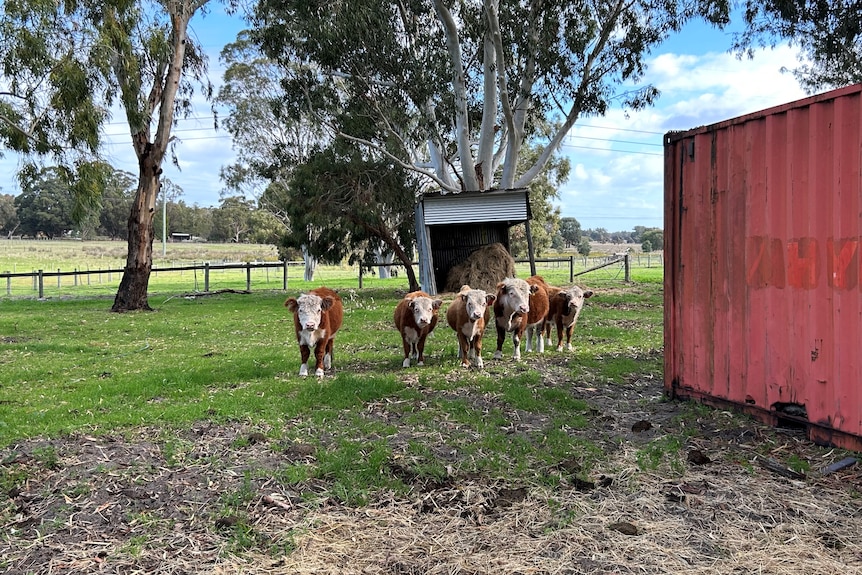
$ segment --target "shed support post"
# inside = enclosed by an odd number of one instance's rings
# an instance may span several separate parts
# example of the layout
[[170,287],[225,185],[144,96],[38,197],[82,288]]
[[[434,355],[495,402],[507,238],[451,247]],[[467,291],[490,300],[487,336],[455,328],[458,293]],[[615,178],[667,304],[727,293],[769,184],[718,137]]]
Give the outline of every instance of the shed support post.
[[525,227],[526,235],[528,246],[528,252],[530,264],[531,277],[532,276],[536,275],[536,268],[532,235],[531,230],[530,220],[528,218],[525,222]]

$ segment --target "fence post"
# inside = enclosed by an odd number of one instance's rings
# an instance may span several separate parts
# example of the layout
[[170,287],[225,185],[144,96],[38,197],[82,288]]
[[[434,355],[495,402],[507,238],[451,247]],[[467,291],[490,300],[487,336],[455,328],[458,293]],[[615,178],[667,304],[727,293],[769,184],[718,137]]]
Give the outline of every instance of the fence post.
[[573,255],[569,257],[569,283],[573,283],[574,279],[574,257]]
[[[7,295],[11,297],[11,276],[6,277],[7,289]],[[7,274],[10,273],[7,269]]]
[[44,295],[43,270],[39,269],[37,278],[38,282],[38,295],[39,299],[43,299]]
[[630,264],[630,254],[626,253],[624,256],[624,281],[628,283],[631,281]]
[[288,286],[288,262],[286,258],[285,257],[285,261],[283,263],[283,290],[287,292]]
[[204,292],[209,292],[210,290],[209,286],[210,270],[210,263],[205,261],[204,268]]
[[251,291],[251,264],[250,262],[246,262],[246,291]]
[[363,288],[363,270],[361,265],[361,263],[359,267],[358,284],[358,288],[361,289]]
[[61,286],[61,275],[60,277],[61,270],[59,267],[57,270],[58,273],[57,278],[57,288],[59,289]]
[[73,284],[76,288],[78,285],[78,269],[76,268],[74,268],[73,280]]

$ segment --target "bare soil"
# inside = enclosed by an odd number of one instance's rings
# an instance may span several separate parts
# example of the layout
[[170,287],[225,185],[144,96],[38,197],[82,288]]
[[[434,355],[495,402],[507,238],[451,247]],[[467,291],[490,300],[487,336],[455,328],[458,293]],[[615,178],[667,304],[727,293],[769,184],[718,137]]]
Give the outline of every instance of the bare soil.
[[[404,471],[402,479],[414,488],[406,497],[383,492],[366,506],[349,508],[331,496],[325,481],[298,486],[276,479],[285,461],[314,461],[315,447],[299,444],[277,445],[263,431],[240,422],[223,426],[201,421],[176,438],[192,448],[179,454],[154,441],[160,430],[145,428],[98,436],[76,435],[57,439],[25,441],[0,451],[0,478],[28,478],[18,486],[0,485],[0,573],[36,573],[185,574],[200,573],[292,574],[316,573],[455,574],[812,574],[862,573],[862,477],[859,464],[824,476],[814,472],[849,454],[811,444],[799,431],[768,428],[744,417],[666,400],[659,380],[633,377],[628,383],[577,384],[566,380],[565,358],[542,359],[549,383],[567,388],[591,406],[589,426],[569,431],[602,447],[606,457],[585,479],[575,456],[557,464],[560,481],[555,486],[512,484],[495,477],[453,474],[444,481],[427,482]],[[765,460],[809,463],[805,476],[787,477],[760,464]],[[512,434],[527,433],[540,423],[511,412]],[[365,416],[395,421],[385,402],[366,405]],[[237,496],[247,503],[241,519],[225,512]],[[404,444],[412,439],[410,429],[402,428],[390,441]],[[413,370],[405,372],[405,381],[421,390]],[[662,461],[654,467],[644,463],[653,455]],[[682,437],[684,442],[673,449],[671,439]]]

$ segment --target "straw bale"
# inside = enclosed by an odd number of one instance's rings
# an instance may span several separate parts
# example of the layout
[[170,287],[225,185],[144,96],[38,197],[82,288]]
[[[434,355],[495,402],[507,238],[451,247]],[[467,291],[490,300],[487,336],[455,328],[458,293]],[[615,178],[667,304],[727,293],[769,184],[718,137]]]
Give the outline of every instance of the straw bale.
[[458,292],[463,285],[469,285],[475,289],[479,289],[492,293],[496,290],[496,286],[503,278],[515,276],[515,262],[513,258],[501,243],[494,243],[482,247],[473,252],[462,262],[454,266],[448,273],[445,290],[447,292]]

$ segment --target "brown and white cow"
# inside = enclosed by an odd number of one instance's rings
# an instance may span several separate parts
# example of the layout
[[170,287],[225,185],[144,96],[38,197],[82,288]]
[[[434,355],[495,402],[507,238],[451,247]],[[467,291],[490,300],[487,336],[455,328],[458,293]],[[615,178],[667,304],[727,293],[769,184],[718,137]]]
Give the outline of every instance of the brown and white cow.
[[341,326],[343,317],[343,307],[342,300],[334,290],[324,287],[319,287],[296,298],[291,297],[284,302],[284,306],[293,312],[295,332],[300,348],[301,359],[300,376],[308,376],[308,362],[311,348],[314,348],[316,370],[315,375],[322,378],[325,369],[330,369],[332,365],[332,351],[335,334]]
[[482,345],[482,339],[490,313],[489,307],[496,299],[496,295],[487,293],[479,289],[473,289],[468,285],[463,285],[448,308],[446,316],[448,324],[456,333],[459,343],[459,356],[462,366],[468,369],[471,365],[471,360],[479,369],[484,367],[481,355]]
[[[502,358],[502,347],[508,333],[512,333],[512,337],[514,349],[513,358],[517,360],[521,359],[520,343],[525,331],[529,327],[539,330],[539,334],[549,307],[545,281],[539,276],[533,276],[527,280],[515,278],[506,278],[497,284],[496,300],[493,307],[495,316],[497,333],[497,349],[494,355],[495,360]],[[544,352],[544,341],[540,338],[537,348],[539,352]],[[527,351],[531,351],[528,345]]]
[[553,289],[541,275],[530,276],[526,281],[531,285],[535,285],[540,288],[531,298],[531,307],[526,330],[526,343],[525,352],[533,351],[532,344],[535,338],[535,352],[544,353],[544,339],[543,337],[544,327],[549,308],[549,299],[548,290]]
[[568,288],[549,288],[549,311],[545,323],[545,334],[548,346],[552,346],[551,333],[552,325],[556,325],[558,342],[556,351],[562,351],[563,347],[562,339],[564,329],[566,337],[566,350],[572,351],[571,339],[574,329],[586,299],[592,297],[594,293],[592,290],[584,290],[576,285]]
[[394,322],[402,337],[404,353],[403,367],[410,367],[411,359],[416,359],[419,366],[424,366],[424,349],[427,337],[434,329],[438,321],[438,314],[442,303],[442,299],[432,299],[430,295],[421,291],[417,291],[407,294],[397,305],[394,312]]

